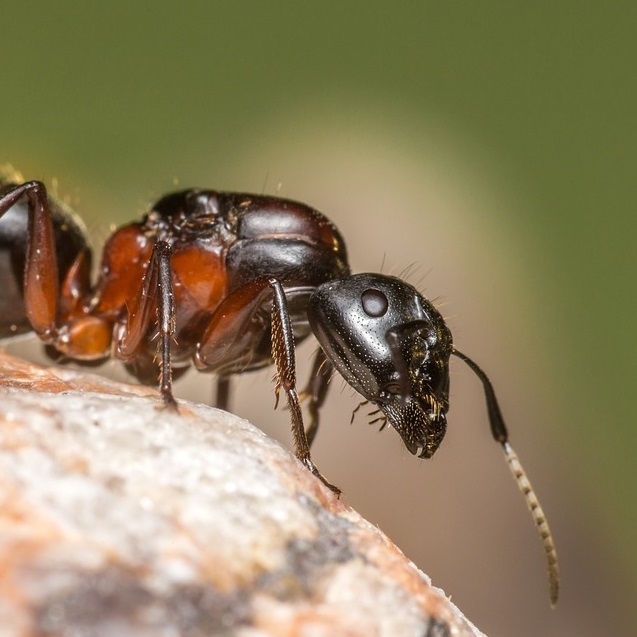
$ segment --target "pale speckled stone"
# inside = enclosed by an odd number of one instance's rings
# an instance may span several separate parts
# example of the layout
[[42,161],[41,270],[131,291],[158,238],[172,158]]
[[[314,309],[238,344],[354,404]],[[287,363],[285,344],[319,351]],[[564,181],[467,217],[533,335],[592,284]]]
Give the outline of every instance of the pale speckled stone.
[[180,402],[179,414],[162,408],[155,391],[56,368],[45,369],[2,355],[0,359],[0,637],[78,636],[87,637],[202,637],[206,635],[271,636],[431,637],[481,635],[449,600],[378,530],[337,499],[286,450],[244,420],[206,406]]

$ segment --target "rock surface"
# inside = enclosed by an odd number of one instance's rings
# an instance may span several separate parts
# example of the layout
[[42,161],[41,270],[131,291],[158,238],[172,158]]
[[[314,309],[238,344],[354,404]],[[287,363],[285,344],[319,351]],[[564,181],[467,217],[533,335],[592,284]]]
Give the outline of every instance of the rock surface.
[[317,637],[477,636],[481,634],[425,575],[416,568],[384,534],[335,497],[287,451],[245,420],[206,406],[180,402],[178,414],[162,408],[155,391],[58,368],[43,368],[0,354],[0,637],[80,636],[85,637],[201,637],[211,635]]

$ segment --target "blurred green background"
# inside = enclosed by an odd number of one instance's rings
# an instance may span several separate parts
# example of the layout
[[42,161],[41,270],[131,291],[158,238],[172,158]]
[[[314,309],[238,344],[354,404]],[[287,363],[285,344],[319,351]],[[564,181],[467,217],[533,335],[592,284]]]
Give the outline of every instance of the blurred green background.
[[[10,162],[29,179],[42,178],[76,205],[98,247],[111,226],[139,216],[149,201],[179,184],[280,194],[305,201],[326,212],[345,233],[354,270],[412,271],[407,277],[440,303],[458,345],[488,370],[498,389],[516,448],[533,481],[551,521],[562,561],[563,597],[556,610],[548,609],[543,559],[528,516],[488,431],[479,387],[468,371],[455,362],[449,437],[429,464],[405,454],[394,431],[375,434],[360,416],[353,427],[346,426],[357,398],[336,382],[315,450],[316,464],[346,493],[346,501],[383,529],[489,635],[629,634],[628,610],[637,600],[637,404],[633,395],[637,369],[637,305],[632,297],[637,266],[635,79],[637,10],[633,3],[271,2],[19,2],[2,6],[0,134],[0,163]],[[270,373],[242,378],[236,410],[288,444],[285,413],[272,413]],[[178,387],[182,395],[208,401],[210,379],[191,376]]]

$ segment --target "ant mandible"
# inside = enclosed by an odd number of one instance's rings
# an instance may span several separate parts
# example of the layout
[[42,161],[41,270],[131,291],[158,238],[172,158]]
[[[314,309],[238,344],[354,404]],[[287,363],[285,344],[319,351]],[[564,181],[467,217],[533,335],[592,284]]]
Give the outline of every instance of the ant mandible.
[[[231,375],[276,364],[276,398],[283,388],[289,406],[296,457],[336,495],[341,492],[321,475],[311,458],[310,447],[318,429],[320,410],[335,368],[364,399],[379,408],[383,419],[399,433],[410,453],[430,459],[444,438],[449,401],[449,361],[452,354],[465,362],[483,383],[493,438],[502,445],[508,464],[528,503],[548,561],[551,604],[557,601],[559,582],[557,556],[546,518],[512,447],[492,385],[480,367],[453,346],[451,333],[436,308],[413,287],[398,278],[379,274],[351,275],[344,241],[339,231],[323,214],[304,204],[276,197],[195,189],[171,193],[158,200],[142,220],[117,228],[105,243],[96,281],[91,283],[91,252],[81,225],[70,210],[48,194],[42,181],[0,181],[0,276],[4,282],[0,296],[0,338],[34,329],[51,354],[90,364],[114,355],[143,383],[159,383],[163,404],[175,408],[171,382],[193,362],[199,370],[217,373],[217,406],[227,408]],[[310,380],[304,393],[309,399],[309,427],[305,429],[296,385],[295,345],[313,333],[321,345],[314,357]]]

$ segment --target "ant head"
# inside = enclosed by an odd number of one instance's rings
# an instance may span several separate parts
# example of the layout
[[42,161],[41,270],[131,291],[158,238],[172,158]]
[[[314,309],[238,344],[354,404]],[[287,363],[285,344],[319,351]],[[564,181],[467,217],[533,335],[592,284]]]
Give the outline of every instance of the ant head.
[[423,458],[431,457],[443,439],[446,429],[446,415],[449,405],[449,358],[452,352],[451,334],[440,314],[414,287],[397,278],[378,274],[359,274],[327,282],[318,287],[311,297],[308,308],[309,323],[321,346],[334,366],[354,389],[380,409],[387,420],[399,433],[409,451]]

